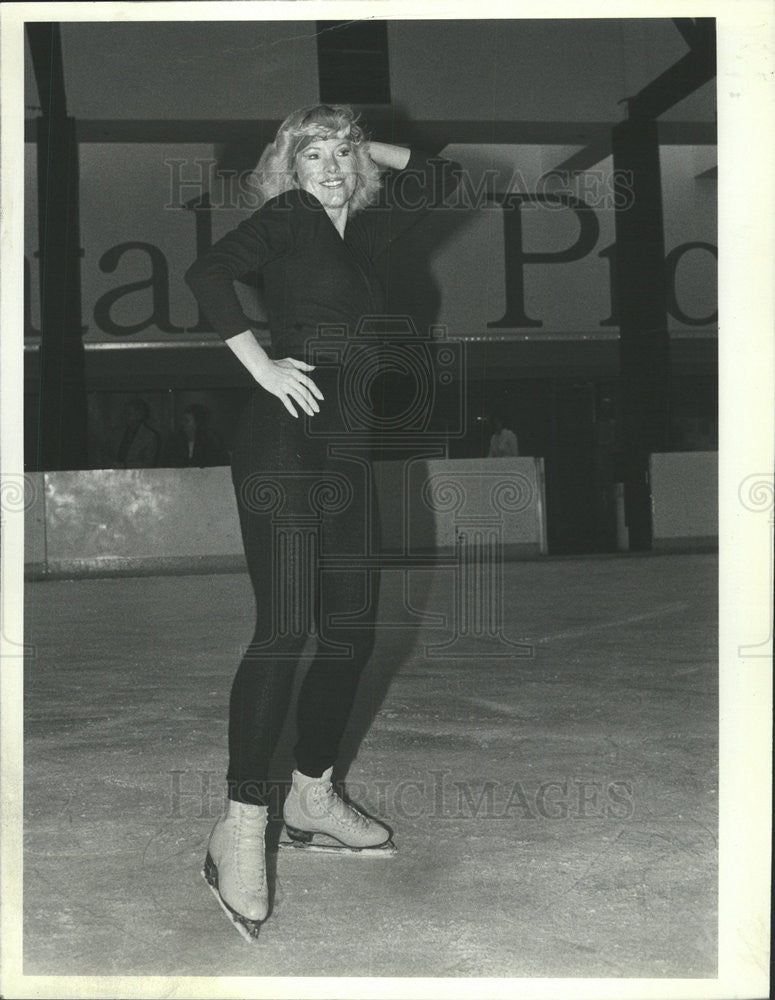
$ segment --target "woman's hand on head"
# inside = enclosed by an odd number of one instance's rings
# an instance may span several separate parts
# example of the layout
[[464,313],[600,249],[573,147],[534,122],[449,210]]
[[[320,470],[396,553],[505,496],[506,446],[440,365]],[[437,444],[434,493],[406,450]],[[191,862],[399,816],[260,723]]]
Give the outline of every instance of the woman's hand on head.
[[287,357],[280,360],[267,359],[267,362],[255,376],[261,386],[278,397],[292,416],[298,417],[294,403],[311,416],[320,411],[317,399],[324,399],[323,394],[310,378],[303,372],[314,370],[315,366],[293,357]]
[[402,170],[407,166],[412,151],[405,147],[369,140],[365,145],[366,151],[378,168]]

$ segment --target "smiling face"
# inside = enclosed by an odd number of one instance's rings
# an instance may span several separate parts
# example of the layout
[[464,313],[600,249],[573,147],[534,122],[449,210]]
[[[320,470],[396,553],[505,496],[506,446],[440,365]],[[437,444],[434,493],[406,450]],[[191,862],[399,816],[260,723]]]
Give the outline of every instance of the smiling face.
[[315,196],[328,209],[339,209],[346,205],[354,193],[357,183],[356,163],[349,140],[341,137],[324,139],[315,139],[298,153],[295,159],[295,165],[299,186]]

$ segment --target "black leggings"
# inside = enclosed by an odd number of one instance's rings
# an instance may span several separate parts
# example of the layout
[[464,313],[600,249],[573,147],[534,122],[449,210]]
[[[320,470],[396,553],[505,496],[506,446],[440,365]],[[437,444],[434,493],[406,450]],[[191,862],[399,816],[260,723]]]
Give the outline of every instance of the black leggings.
[[297,768],[306,775],[319,776],[334,763],[362,671],[374,646],[374,614],[378,598],[379,570],[358,565],[358,557],[378,547],[378,507],[371,475],[372,441],[361,432],[341,435],[336,368],[320,368],[308,373],[325,396],[315,417],[292,417],[278,398],[262,388],[255,389],[240,421],[232,459],[232,473],[247,564],[255,596],[257,617],[255,632],[236,673],[230,695],[228,793],[232,800],[264,804],[269,764],[288,711],[298,658],[313,627],[317,636],[317,649],[300,691],[297,708],[298,740],[294,750]]

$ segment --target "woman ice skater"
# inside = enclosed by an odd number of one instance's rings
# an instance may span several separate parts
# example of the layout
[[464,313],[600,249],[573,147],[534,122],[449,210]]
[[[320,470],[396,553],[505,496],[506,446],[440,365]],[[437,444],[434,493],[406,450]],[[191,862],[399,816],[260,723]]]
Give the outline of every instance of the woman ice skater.
[[[344,850],[393,852],[389,828],[344,801],[331,786],[331,774],[360,676],[374,645],[374,627],[364,627],[362,609],[375,606],[376,574],[357,566],[357,554],[368,551],[368,534],[377,522],[368,466],[373,440],[363,449],[363,427],[355,435],[359,446],[347,452],[347,422],[341,414],[359,393],[334,355],[328,363],[310,363],[323,328],[338,330],[347,343],[365,317],[384,315],[386,297],[375,266],[394,241],[459,184],[459,165],[399,146],[369,141],[351,107],[319,105],[290,113],[263,154],[255,174],[262,200],[259,209],[199,257],[184,275],[205,314],[257,384],[241,418],[232,450],[232,473],[247,563],[256,601],[257,628],[235,675],[230,698],[226,813],[214,824],[203,872],[226,913],[247,940],[254,940],[269,911],[264,838],[268,815],[266,788],[270,761],[288,710],[297,660],[310,630],[316,631],[317,649],[299,693],[292,784],[282,809],[287,833],[297,844],[310,844],[321,835]],[[260,347],[235,292],[234,280],[261,270],[271,333],[271,353]],[[305,587],[311,547],[336,564]],[[393,198],[380,200],[384,170],[394,171]]]

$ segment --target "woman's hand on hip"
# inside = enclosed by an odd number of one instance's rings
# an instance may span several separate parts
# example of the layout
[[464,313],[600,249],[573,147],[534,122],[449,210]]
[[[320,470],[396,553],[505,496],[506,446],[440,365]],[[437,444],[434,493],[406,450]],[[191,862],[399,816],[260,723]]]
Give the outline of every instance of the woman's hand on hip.
[[296,403],[311,416],[320,411],[315,398],[324,399],[323,395],[318,388],[304,372],[312,370],[316,367],[291,356],[280,360],[272,359],[258,342],[250,329],[224,339],[227,345],[259,384],[280,399],[293,417],[299,416],[292,404]]
[[293,402],[311,416],[320,411],[317,399],[324,399],[323,394],[310,378],[303,372],[313,370],[315,366],[293,357],[287,357],[277,361],[267,358],[267,364],[261,366],[255,377],[261,386],[278,397],[286,408],[294,417],[298,417]]

